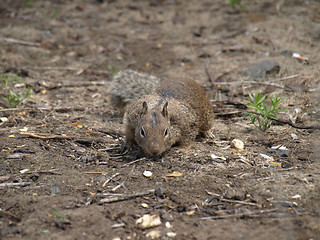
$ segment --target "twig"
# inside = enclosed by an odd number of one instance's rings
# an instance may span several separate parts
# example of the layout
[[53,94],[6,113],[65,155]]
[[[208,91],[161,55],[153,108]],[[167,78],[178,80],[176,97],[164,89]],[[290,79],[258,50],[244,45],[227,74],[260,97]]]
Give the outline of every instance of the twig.
[[77,73],[77,75],[79,75],[84,72],[95,73],[110,75],[110,71],[104,70],[92,70],[84,68],[70,67],[24,67],[27,68],[37,70],[45,70],[62,71],[76,71]]
[[53,108],[49,113],[45,115],[45,116],[42,120],[42,122],[50,115],[54,112],[56,108],[58,108],[61,104],[61,102],[57,102],[59,103],[54,107]]
[[237,85],[250,84],[254,84],[263,85],[272,86],[280,88],[285,89],[285,86],[280,85],[278,84],[265,82],[249,81],[239,81],[237,82],[212,82],[213,85]]
[[12,43],[24,45],[31,46],[40,47],[41,45],[40,43],[27,41],[21,40],[10,38],[8,38],[0,37],[0,41],[2,41]]
[[75,137],[73,136],[59,135],[44,133],[38,133],[24,132],[26,133],[21,133],[19,134],[24,135],[36,138],[45,139],[74,139]]
[[22,187],[26,186],[31,185],[31,182],[23,182],[19,183],[2,183],[1,182],[0,187]]
[[215,116],[225,116],[236,115],[242,113],[243,113],[243,112],[239,110],[234,110],[236,111],[228,112],[223,112],[215,113]]
[[130,194],[119,196],[114,197],[110,198],[105,198],[100,200],[101,203],[110,203],[122,201],[128,200],[139,197],[145,196],[151,194],[152,194],[156,191],[153,189],[142,192],[134,193],[135,194]]
[[124,185],[125,181],[123,181],[123,182],[119,184],[110,190],[113,192],[114,192],[121,187],[124,187],[127,191],[127,189]]
[[61,112],[76,111],[83,111],[86,109],[82,107],[62,107],[58,108],[46,107],[40,107],[38,108],[14,108],[0,109],[0,112],[15,111],[30,111],[39,110],[52,111],[53,109],[57,112]]
[[200,218],[200,220],[206,220],[217,219],[221,219],[237,217],[249,217],[249,216],[253,217],[253,215],[254,215],[260,214],[273,212],[279,209],[273,208],[275,209],[270,209],[255,211],[247,213],[235,214],[229,214],[218,216],[213,216]]
[[88,81],[80,82],[62,83],[52,83],[44,82],[44,81],[38,84],[42,85],[40,86],[46,87],[46,88],[51,90],[52,89],[60,88],[65,87],[75,87],[92,86],[104,85],[108,82],[106,81]]
[[238,200],[232,200],[223,198],[219,198],[221,199],[217,199],[224,202],[237,203],[245,205],[249,205],[261,207],[261,205],[259,204],[247,202]]
[[300,76],[300,74],[297,74],[289,76],[276,79],[272,79],[269,81],[279,81],[286,80]]
[[8,216],[10,218],[15,220],[16,221],[21,221],[21,218],[9,212],[4,210],[0,210],[0,216],[3,217]]
[[148,158],[144,157],[139,159],[138,159],[130,162],[123,165],[123,167],[128,166],[140,161],[147,159]]
[[240,101],[226,100],[215,100],[213,99],[209,101],[212,103],[220,104],[229,105],[233,105],[237,107],[238,108],[246,108],[246,104]]
[[206,74],[208,78],[208,80],[210,83],[214,81],[213,80],[212,76],[211,76],[208,68],[209,68],[210,61],[210,57],[206,62],[205,69]]
[[[44,174],[51,174],[55,175],[54,174],[58,175],[62,175],[62,173],[58,172],[54,172],[57,170],[53,169],[51,170],[41,170],[29,171],[22,173],[25,174],[31,174],[35,173]],[[18,175],[21,174],[20,172]]]
[[102,187],[105,187],[106,184],[110,182],[113,178],[119,175],[119,173],[115,173],[114,175],[110,177],[103,183]]

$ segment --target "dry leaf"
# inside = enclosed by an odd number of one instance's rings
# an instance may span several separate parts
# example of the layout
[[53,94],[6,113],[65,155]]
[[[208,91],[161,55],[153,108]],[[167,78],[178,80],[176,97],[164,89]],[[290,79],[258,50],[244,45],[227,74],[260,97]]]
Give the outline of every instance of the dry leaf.
[[175,171],[171,173],[166,175],[168,177],[179,177],[183,176],[183,174],[177,171]]

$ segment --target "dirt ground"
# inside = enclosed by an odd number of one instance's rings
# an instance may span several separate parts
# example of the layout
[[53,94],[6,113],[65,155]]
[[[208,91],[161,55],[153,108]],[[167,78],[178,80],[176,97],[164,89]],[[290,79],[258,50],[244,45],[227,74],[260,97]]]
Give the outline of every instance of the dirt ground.
[[[33,89],[31,98],[12,110],[3,99],[0,103],[0,118],[9,120],[0,122],[0,239],[145,239],[150,238],[171,239],[320,239],[320,138],[319,129],[320,107],[320,2],[316,0],[266,0],[244,1],[242,9],[233,9],[225,0],[205,1],[154,0],[150,1],[83,1],[40,1],[2,0],[0,7],[0,72],[20,76]],[[108,96],[108,86],[114,73],[127,68],[154,75],[161,79],[193,78],[204,85],[215,110],[214,139],[200,138],[188,149],[174,147],[157,159],[148,158],[138,149],[129,149],[121,131],[123,111],[111,105]],[[249,116],[243,113],[248,94],[259,91],[269,96],[274,94],[286,98],[280,108],[288,110],[278,116],[283,123],[277,122],[263,134],[249,124]],[[251,79],[243,74],[249,67],[264,60],[276,62],[280,67],[275,71],[268,71],[262,79]],[[161,225],[144,230],[136,227],[136,220],[146,214],[160,216]],[[233,139],[244,141],[244,150],[235,149],[231,144]],[[148,178],[143,175],[145,170],[152,171],[152,176]],[[297,53],[306,59],[293,58],[292,53]],[[271,149],[282,144],[287,150]],[[251,83],[236,85],[241,81],[251,81]],[[169,177],[175,171],[177,176]]]

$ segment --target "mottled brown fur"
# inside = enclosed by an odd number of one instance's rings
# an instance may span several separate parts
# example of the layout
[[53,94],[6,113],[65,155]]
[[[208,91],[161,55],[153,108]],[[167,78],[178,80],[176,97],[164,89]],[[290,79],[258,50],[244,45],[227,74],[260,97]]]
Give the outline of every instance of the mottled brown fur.
[[131,146],[136,144],[143,148],[146,153],[152,156],[159,155],[170,148],[175,145],[189,146],[195,140],[196,136],[200,133],[208,136],[213,124],[214,115],[212,107],[206,95],[205,91],[201,85],[195,81],[191,80],[185,80],[183,81],[164,81],[157,90],[149,95],[144,96],[132,103],[127,107],[124,117],[124,125],[127,142]]

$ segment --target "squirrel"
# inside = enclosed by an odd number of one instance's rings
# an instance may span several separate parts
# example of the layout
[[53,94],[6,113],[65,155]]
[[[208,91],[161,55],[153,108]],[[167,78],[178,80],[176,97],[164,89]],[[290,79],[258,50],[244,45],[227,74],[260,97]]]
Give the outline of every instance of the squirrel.
[[129,103],[126,107],[123,120],[124,130],[126,139],[130,147],[137,145],[141,147],[145,153],[153,157],[159,156],[174,145],[178,145],[187,147],[193,142],[198,134],[206,136],[212,136],[211,129],[213,125],[214,113],[211,104],[206,95],[204,88],[197,82],[193,80],[189,80],[165,81],[161,82],[155,77],[130,70],[125,70],[116,75],[110,88],[110,92],[112,101],[121,101],[121,104],[125,103]]

